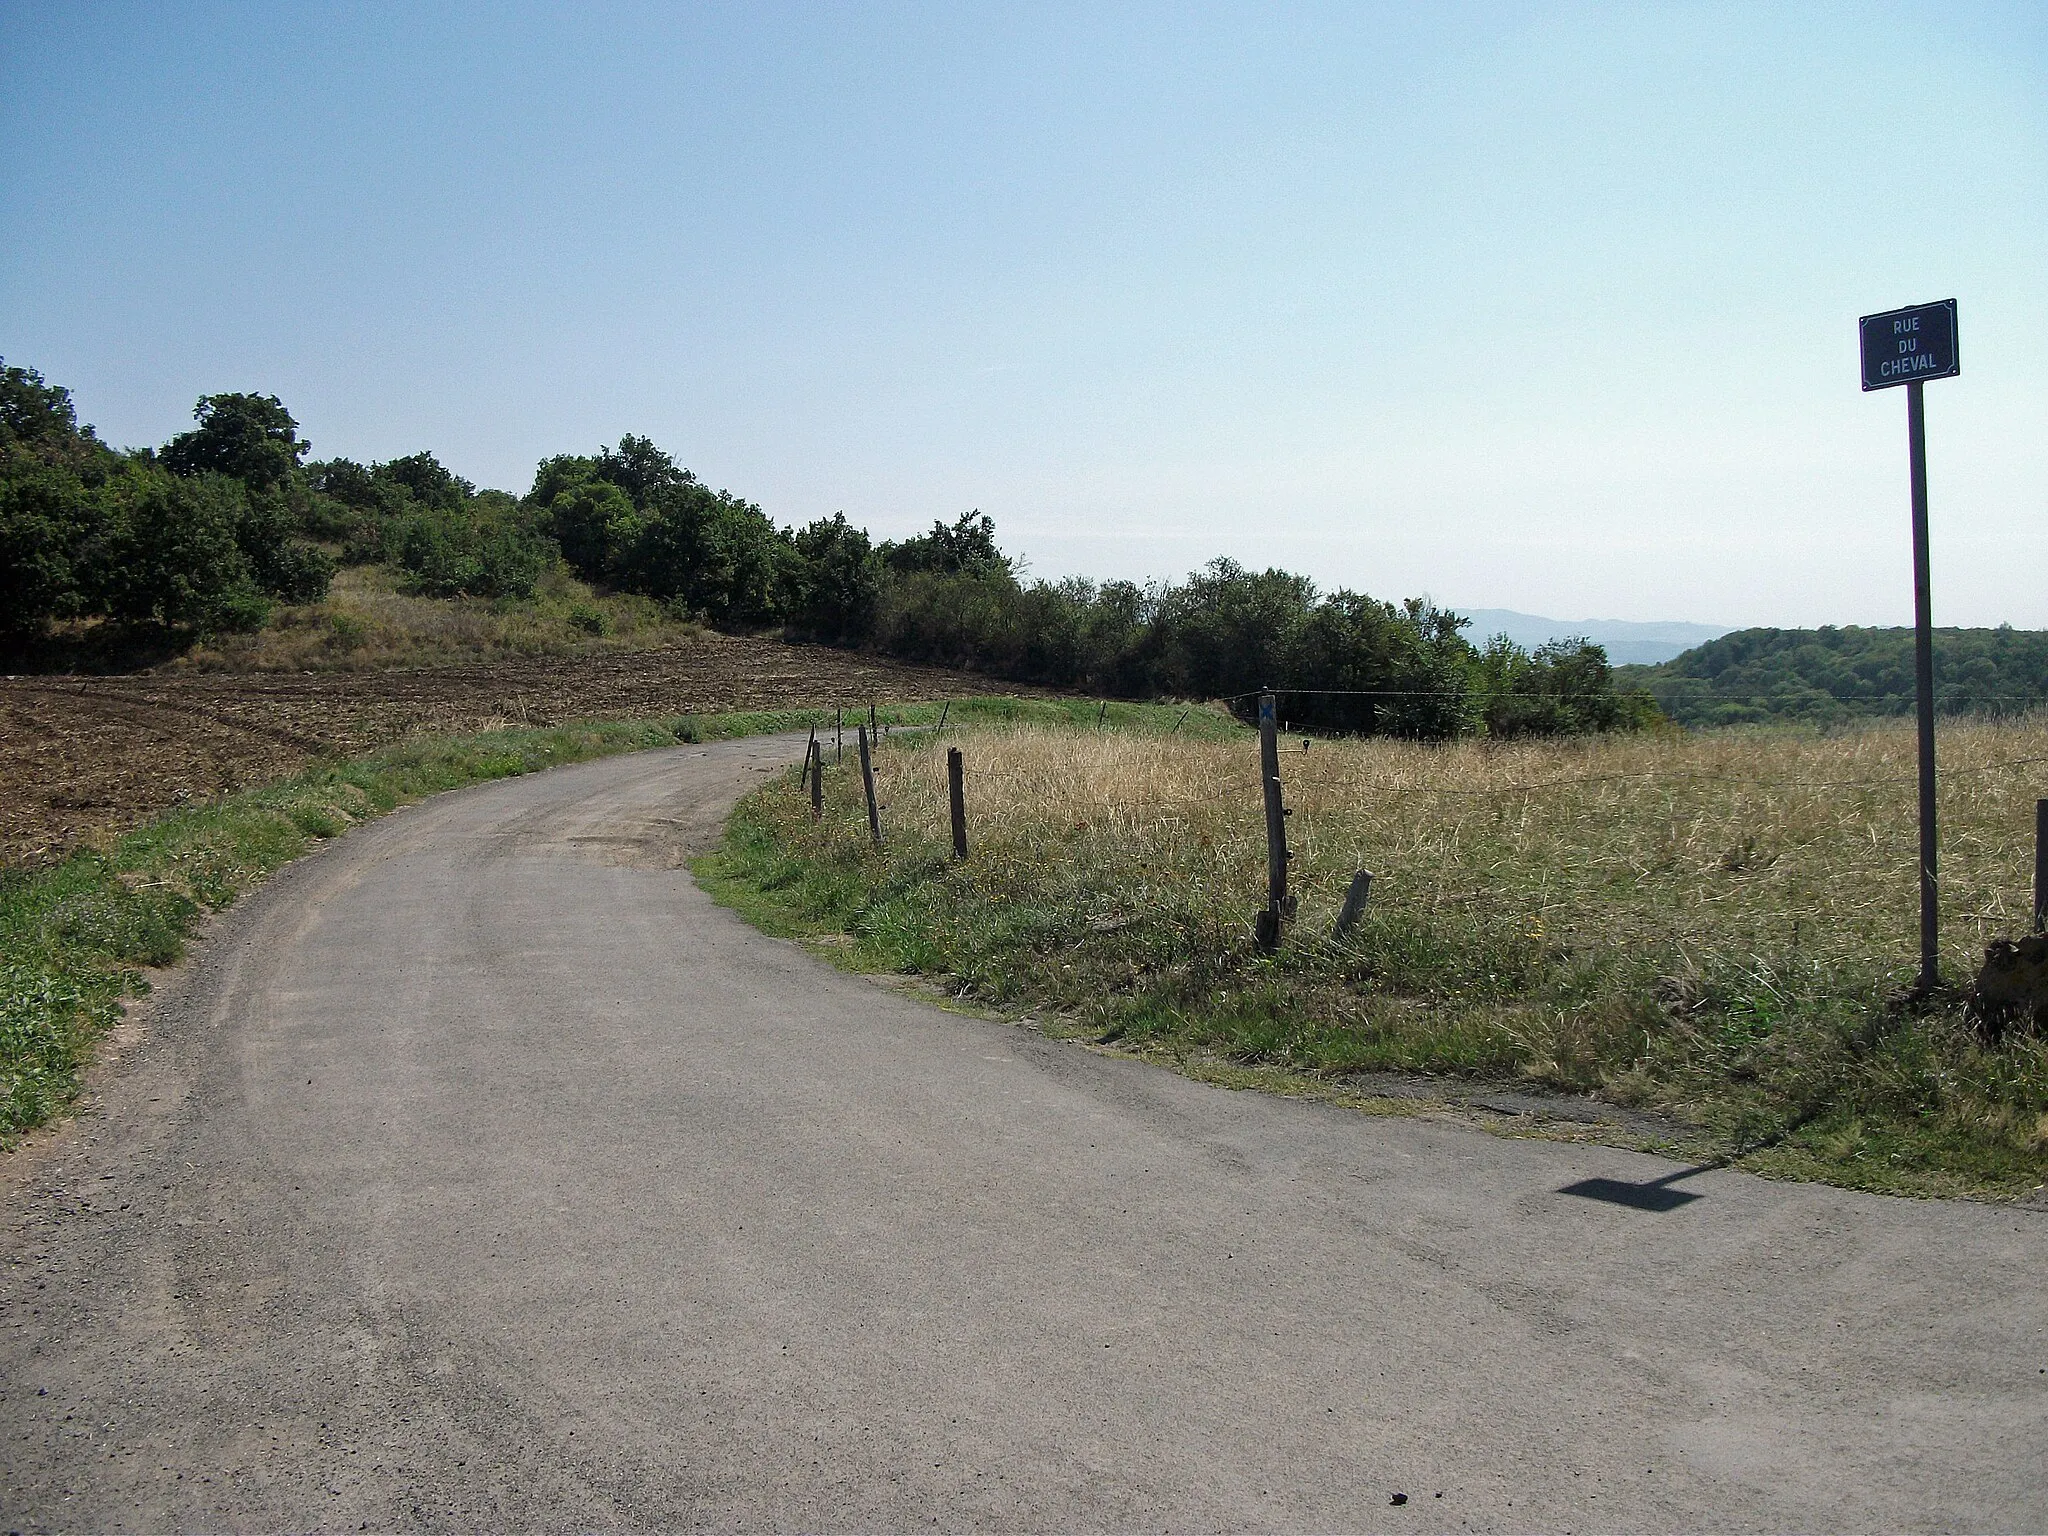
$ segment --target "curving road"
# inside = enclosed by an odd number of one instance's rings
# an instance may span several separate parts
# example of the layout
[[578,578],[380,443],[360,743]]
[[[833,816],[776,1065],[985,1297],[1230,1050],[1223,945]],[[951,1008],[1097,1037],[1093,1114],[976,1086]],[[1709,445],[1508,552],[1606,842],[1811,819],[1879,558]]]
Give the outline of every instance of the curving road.
[[771,739],[608,760],[442,797],[363,829],[293,867],[217,927],[98,1086],[99,1110],[17,1162],[6,1217],[0,1404],[0,1525],[7,1529],[576,1528],[2048,1529],[2048,1219],[2028,1211],[1890,1200],[1709,1172],[1683,1181],[1692,1202],[1658,1211],[1559,1193],[1589,1176],[1645,1184],[1673,1166],[1617,1151],[1524,1141],[1219,1089],[925,1006],[827,968],[714,908],[679,867],[740,790],[799,749]]

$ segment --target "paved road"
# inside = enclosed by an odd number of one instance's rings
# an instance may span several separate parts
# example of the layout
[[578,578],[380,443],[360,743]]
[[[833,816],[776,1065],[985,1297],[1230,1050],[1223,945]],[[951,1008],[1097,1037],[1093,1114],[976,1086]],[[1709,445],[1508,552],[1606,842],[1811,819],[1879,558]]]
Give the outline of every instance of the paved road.
[[218,928],[100,1090],[103,1109],[27,1160],[7,1208],[0,1411],[0,1508],[7,1529],[537,1527],[1577,1529],[2048,1528],[2048,1218],[1996,1208],[1887,1200],[1713,1172],[1685,1182],[1701,1199],[1656,1212],[1558,1193],[1588,1176],[1643,1183],[1673,1170],[1659,1161],[1225,1091],[918,1005],[758,935],[710,904],[676,865],[740,789],[796,749],[762,741],[609,760],[444,797],[385,819],[295,866]]

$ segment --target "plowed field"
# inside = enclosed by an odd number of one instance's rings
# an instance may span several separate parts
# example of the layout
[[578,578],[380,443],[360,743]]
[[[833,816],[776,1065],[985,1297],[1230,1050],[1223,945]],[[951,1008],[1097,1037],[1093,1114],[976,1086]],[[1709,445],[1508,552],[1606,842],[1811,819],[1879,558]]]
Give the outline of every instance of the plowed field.
[[48,863],[82,841],[130,827],[175,804],[212,797],[289,774],[317,755],[360,752],[416,734],[571,721],[942,698],[993,691],[989,679],[940,669],[909,666],[826,648],[708,635],[667,650],[409,671],[234,674],[169,671],[113,677],[0,677],[0,864]]

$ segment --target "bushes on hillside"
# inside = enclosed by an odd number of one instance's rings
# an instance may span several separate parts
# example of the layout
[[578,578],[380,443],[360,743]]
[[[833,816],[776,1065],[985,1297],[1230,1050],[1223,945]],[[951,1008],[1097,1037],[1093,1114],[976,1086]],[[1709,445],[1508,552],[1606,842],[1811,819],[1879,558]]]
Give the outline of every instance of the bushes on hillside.
[[1461,634],[1466,621],[1419,599],[1396,605],[1344,589],[1325,594],[1304,576],[1217,560],[1179,584],[1031,580],[999,546],[994,521],[976,511],[907,539],[875,543],[841,514],[783,531],[754,503],[705,485],[647,438],[627,434],[611,449],[544,459],[526,497],[479,489],[424,451],[368,466],[340,458],[310,463],[295,421],[276,395],[213,394],[198,401],[194,427],[156,451],[115,453],[77,422],[68,394],[26,369],[0,367],[0,635],[17,644],[64,620],[99,617],[126,629],[187,636],[259,626],[272,601],[313,602],[327,591],[335,560],[389,565],[411,592],[438,597],[527,599],[558,559],[589,583],[650,598],[677,614],[733,627],[781,626],[789,635],[1012,679],[1116,695],[1227,698],[1249,716],[1258,690],[1278,689],[1287,720],[1314,729],[1440,739],[1476,729],[1505,737],[1627,727],[1646,718],[1647,703],[1617,695],[1604,653],[1584,643],[1544,647],[1531,655],[1499,639],[1477,652]]
[[129,629],[196,634],[258,627],[275,599],[304,603],[324,595],[333,568],[328,556],[300,535],[305,488],[298,483],[296,426],[273,397],[210,396],[195,411],[201,426],[168,444],[163,454],[115,452],[79,423],[67,390],[47,384],[34,370],[0,364],[0,628],[15,644],[36,638],[55,620],[98,617]]
[[705,487],[647,439],[628,436],[612,451],[544,460],[525,505],[546,523],[566,558],[586,579],[651,596],[718,624],[781,624],[795,636],[876,649],[906,660],[978,670],[997,677],[1132,696],[1235,697],[1248,714],[1258,689],[1279,688],[1286,717],[1308,728],[1440,739],[1481,728],[1507,737],[1630,727],[1655,713],[1643,699],[1616,697],[1603,651],[1584,645],[1546,647],[1533,656],[1501,640],[1479,653],[1461,636],[1465,621],[1420,599],[1397,605],[1345,590],[1324,595],[1305,577],[1218,560],[1178,585],[1027,581],[999,547],[993,521],[975,511],[906,540],[876,545],[842,516],[779,532],[756,505]]
[[543,462],[525,505],[545,519],[566,560],[584,579],[651,596],[682,612],[726,624],[764,625],[784,617],[785,569],[794,547],[757,506],[723,491],[712,491],[646,438],[627,435],[616,448],[592,457],[559,456]]
[[338,458],[311,466],[313,482],[323,500],[344,510],[338,521],[344,540],[343,558],[353,564],[386,563],[401,572],[408,591],[438,597],[530,598],[557,552],[541,521],[508,493],[482,490],[443,467],[432,453],[424,451],[369,467]]

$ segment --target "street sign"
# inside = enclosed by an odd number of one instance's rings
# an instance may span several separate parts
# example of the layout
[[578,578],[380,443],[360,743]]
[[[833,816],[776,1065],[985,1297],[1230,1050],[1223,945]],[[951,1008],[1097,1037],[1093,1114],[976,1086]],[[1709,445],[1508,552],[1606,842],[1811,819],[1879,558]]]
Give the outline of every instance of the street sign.
[[1959,374],[1956,304],[1954,299],[1860,318],[1859,331],[1864,392],[1906,384],[1915,604],[1915,653],[1919,790],[1921,971],[1917,990],[1926,996],[1939,985],[1935,725],[1923,382]]
[[1860,318],[1859,323],[1862,364],[1862,390],[1867,391],[1960,374],[1955,299],[1945,301]]

